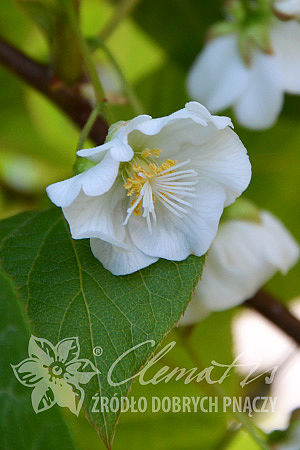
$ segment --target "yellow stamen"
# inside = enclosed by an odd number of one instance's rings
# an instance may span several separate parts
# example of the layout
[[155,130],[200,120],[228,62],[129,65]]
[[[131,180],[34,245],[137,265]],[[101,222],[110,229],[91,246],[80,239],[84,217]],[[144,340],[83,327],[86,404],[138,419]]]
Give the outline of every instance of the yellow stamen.
[[143,158],[149,158],[147,157],[151,156],[151,151],[149,149],[145,149],[145,151],[144,149],[141,155]]
[[157,157],[159,157],[161,153],[161,150],[159,149],[152,149],[152,154]]
[[[149,163],[149,170],[147,170],[137,163],[133,164],[132,167],[134,173],[134,177],[129,177],[123,187],[128,191],[127,196],[134,197],[131,203],[131,207],[139,196],[143,187],[145,183],[149,181],[155,176],[159,176],[160,173],[176,165],[179,161],[168,159],[159,166],[154,163]],[[136,215],[142,215],[142,199],[136,206],[134,213]],[[153,194],[153,202],[157,201]],[[142,154],[147,152],[148,152],[147,148]],[[172,169],[169,173],[173,173]]]

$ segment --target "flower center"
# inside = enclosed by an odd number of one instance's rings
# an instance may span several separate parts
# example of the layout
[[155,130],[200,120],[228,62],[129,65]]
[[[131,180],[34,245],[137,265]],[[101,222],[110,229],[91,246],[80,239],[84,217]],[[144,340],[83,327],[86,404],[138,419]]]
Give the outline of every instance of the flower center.
[[49,366],[49,372],[51,377],[58,378],[62,378],[64,374],[65,370],[65,366],[61,363],[56,361]]
[[195,179],[197,172],[192,169],[178,170],[190,162],[190,159],[180,163],[176,160],[168,159],[159,165],[153,160],[152,156],[159,157],[161,151],[157,149],[150,150],[146,149],[141,154],[141,158],[137,157],[132,162],[128,172],[131,176],[128,177],[124,185],[127,190],[127,195],[132,198],[130,206],[127,210],[127,216],[123,224],[127,224],[132,214],[146,218],[149,231],[152,231],[151,218],[156,222],[155,203],[159,202],[175,215],[181,217],[188,212],[185,207],[193,206],[183,198],[195,196],[195,188],[193,187],[197,182]]

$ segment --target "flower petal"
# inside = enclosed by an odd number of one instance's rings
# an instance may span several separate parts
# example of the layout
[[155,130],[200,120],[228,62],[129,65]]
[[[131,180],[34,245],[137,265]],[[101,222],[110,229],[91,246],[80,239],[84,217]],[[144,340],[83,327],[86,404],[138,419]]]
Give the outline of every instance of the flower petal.
[[57,343],[57,347],[56,345],[57,360],[64,363],[69,363],[75,359],[78,359],[80,351],[80,345],[79,347],[78,337],[73,337],[69,338],[66,338]]
[[280,66],[276,57],[258,52],[253,55],[252,65],[249,69],[249,79],[246,87],[239,99],[235,102],[234,107],[235,113],[239,122],[245,127],[253,129],[264,129],[272,126],[276,121],[282,107],[283,101],[283,92]]
[[[222,130],[229,126],[233,128],[233,125],[231,119],[225,116],[213,115],[209,112],[207,108],[200,103],[198,102],[192,101],[187,103],[186,102],[185,109],[188,111],[195,114],[195,116],[193,116],[194,120],[196,123],[200,123],[200,122],[199,118],[202,117],[206,119],[207,123],[207,124],[211,121],[218,130]],[[198,115],[198,119],[197,121],[197,117]]]
[[262,224],[240,220],[228,221],[221,225],[217,236],[207,256],[202,278],[196,289],[198,300],[207,308],[211,310],[219,310],[226,309],[239,304],[251,297],[279,270],[285,272],[294,265],[299,256],[299,247],[288,232],[276,218],[265,211],[261,216]]
[[112,186],[115,181],[118,174],[119,166],[119,162],[115,161],[108,153],[103,159],[102,162],[91,168],[82,174],[82,189],[84,193],[88,196],[96,196],[101,195],[108,191]]
[[110,189],[115,181],[118,174],[119,166],[119,162],[115,161],[108,152],[100,163],[86,171],[76,176],[61,182],[55,183],[47,187],[46,191],[50,199],[56,206],[63,207],[69,207],[79,195],[81,190],[88,196],[95,196],[102,195]]
[[127,249],[122,248],[99,239],[91,239],[90,242],[92,252],[97,259],[102,263],[104,267],[114,275],[126,275],[137,271],[150,265],[158,260],[158,257],[152,257],[145,254],[134,246]]
[[189,199],[192,206],[190,210],[180,218],[176,216],[171,212],[162,204],[157,205],[157,222],[152,224],[152,233],[149,232],[143,217],[131,216],[128,226],[131,238],[133,242],[141,251],[150,256],[179,261],[187,258],[191,253],[200,256],[206,253],[216,234],[220,217],[223,211],[225,198],[224,190],[216,184],[206,180],[198,182],[196,197]]
[[128,247],[124,244],[125,234],[125,230],[122,224],[124,220],[124,209],[122,207],[122,200],[125,196],[125,191],[119,183],[108,192],[98,197],[88,197],[82,192],[71,205],[63,209],[64,215],[69,224],[73,239],[94,238],[102,239],[125,248]]
[[223,130],[232,125],[231,120],[226,117],[212,116],[204,106],[196,102],[188,102],[184,108],[168,116],[161,118],[145,122],[139,125],[129,138],[132,146],[136,148],[145,149],[159,148],[162,152],[164,159],[178,157],[182,151],[186,160],[185,153],[193,145],[199,152],[203,145],[215,136],[219,130]]
[[53,362],[55,361],[56,357],[55,349],[54,348],[50,341],[47,340],[47,339],[35,337],[36,336],[31,335],[28,346],[28,353],[30,358],[39,360],[41,365],[49,366]]
[[269,245],[265,249],[267,259],[279,270],[284,274],[285,274],[295,265],[299,258],[299,246],[293,237],[280,221],[271,214],[266,211],[261,213],[263,224],[269,239]]
[[51,382],[50,386],[54,394],[55,402],[61,407],[68,407],[72,413],[78,416],[85,396],[83,389],[79,386],[69,384],[62,378],[54,380],[56,382]]
[[274,27],[271,35],[271,39],[275,54],[281,67],[282,75],[282,82],[284,90],[292,94],[300,94],[300,25],[297,21],[279,22]]
[[204,49],[196,59],[189,73],[187,81],[187,86],[190,97],[201,102],[210,110],[216,112],[225,109],[234,103],[245,89],[248,78],[248,70],[240,57],[236,35],[225,35],[217,38],[208,43]]
[[44,378],[43,380],[38,383],[33,390],[31,395],[32,405],[35,412],[38,413],[49,409],[56,403],[54,393],[49,384]]
[[[190,145],[181,151],[186,158],[191,160],[194,168],[202,179],[205,178],[223,187],[226,193],[225,207],[231,204],[249,185],[251,178],[251,165],[245,148],[241,141],[235,132],[229,128],[214,133],[209,140],[205,141],[202,145]],[[174,157],[182,158],[180,153]],[[190,134],[191,140],[194,134]]]
[[47,194],[50,199],[56,206],[63,207],[70,205],[78,196],[81,190],[82,173],[69,179],[49,185],[46,189]]
[[66,381],[76,385],[81,384],[87,384],[91,379],[96,374],[100,373],[96,367],[89,360],[85,359],[78,359],[66,365],[66,370],[68,371],[64,374]]
[[94,148],[81,150],[76,153],[80,156],[85,157],[95,162],[102,161],[103,157],[103,152],[109,151],[110,155],[115,161],[119,162],[123,162],[130,161],[134,154],[132,149],[128,142],[128,135],[141,123],[151,119],[151,116],[145,115],[140,115],[131,120],[127,122],[119,123],[115,124],[117,129],[114,133],[112,139],[104,144]]
[[15,375],[19,382],[28,387],[33,387],[46,376],[48,372],[42,366],[39,360],[28,358],[16,365],[11,365]]
[[93,148],[83,149],[77,151],[77,155],[81,157],[84,157],[96,163],[97,163],[101,162],[106,154],[106,152],[110,150],[111,146],[111,145],[110,141],[99,146]]
[[298,0],[275,0],[274,2],[274,6],[275,10],[282,14],[287,16],[288,17],[296,16],[300,16],[300,1]]

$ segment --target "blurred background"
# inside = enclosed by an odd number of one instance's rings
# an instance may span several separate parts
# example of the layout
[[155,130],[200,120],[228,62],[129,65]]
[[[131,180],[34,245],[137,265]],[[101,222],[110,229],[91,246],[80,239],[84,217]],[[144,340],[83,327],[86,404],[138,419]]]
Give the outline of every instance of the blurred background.
[[[146,112],[155,117],[168,114],[182,107],[187,100],[185,85],[187,71],[203,46],[208,28],[222,17],[222,1],[176,0],[140,0],[129,19],[124,20],[108,38],[107,44],[129,82],[133,84]],[[75,158],[75,150],[80,132],[68,118],[40,94],[0,66],[0,217],[4,218],[25,210],[51,206],[44,192],[47,185],[70,176]],[[238,126],[231,111],[225,112],[232,117],[235,128],[248,150],[253,169],[253,178],[246,195],[262,208],[277,215],[300,243],[299,213],[300,209],[299,183],[300,147],[300,97],[287,97],[277,125],[266,131],[249,131]],[[223,440],[228,420],[222,413],[208,414],[180,414],[126,414],[121,417],[114,448],[119,449],[137,448],[158,449],[214,449]],[[240,316],[240,309],[235,309],[211,315],[194,330],[192,340],[199,350],[204,365],[209,365],[212,358],[221,362],[230,362],[234,359],[233,333],[239,333],[250,323],[255,324],[248,328],[248,343],[253,344],[256,331],[255,325],[269,327],[266,323],[261,324],[256,317]],[[49,63],[49,52],[45,37],[14,0],[0,0],[0,35],[38,61]],[[96,36],[113,14],[117,3],[100,0],[81,0],[81,24],[86,37]],[[114,120],[127,119],[134,115],[119,87],[118,78],[102,51],[98,50],[94,55],[106,89],[115,95]],[[300,263],[285,277],[277,274],[266,288],[284,302],[294,301],[299,293]],[[67,415],[69,426],[80,449],[104,447],[95,433],[83,416],[79,419]],[[137,384],[133,386],[133,395],[199,395],[199,388],[176,382],[145,389]],[[260,448],[242,431],[233,436],[230,450]],[[182,367],[194,367],[179,343],[170,357],[173,364]],[[238,395],[240,374],[236,374],[227,381],[227,393]],[[287,339],[271,327],[266,331],[272,344],[274,331],[280,342]],[[274,426],[286,426],[288,407]],[[270,346],[267,352],[277,358],[277,348]],[[289,351],[298,353],[289,341]],[[300,377],[299,356],[296,376]],[[268,431],[272,430],[273,424],[269,422]],[[256,388],[259,393],[262,386],[257,384]],[[299,383],[294,390],[299,393]],[[91,95],[87,86],[86,95]],[[168,340],[175,339],[172,333]],[[278,356],[283,358],[285,351]]]

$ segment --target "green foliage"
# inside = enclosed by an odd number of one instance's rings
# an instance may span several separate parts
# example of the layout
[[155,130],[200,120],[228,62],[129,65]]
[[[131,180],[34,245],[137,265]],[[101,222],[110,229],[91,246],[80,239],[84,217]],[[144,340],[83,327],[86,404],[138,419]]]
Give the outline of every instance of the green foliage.
[[[2,221],[0,228],[2,267],[13,279],[18,290],[26,302],[28,315],[34,327],[34,333],[55,343],[66,337],[78,336],[81,347],[81,357],[91,359],[101,372],[100,376],[93,378],[85,390],[85,407],[91,421],[99,431],[104,441],[108,446],[113,436],[119,412],[91,413],[91,398],[97,393],[111,398],[115,393],[118,397],[126,396],[130,385],[129,381],[119,387],[109,386],[106,375],[112,363],[127,350],[148,340],[154,340],[153,344],[146,344],[131,353],[116,368],[114,374],[115,380],[126,380],[132,377],[151,355],[167,333],[179,319],[191,298],[195,286],[201,274],[203,259],[192,256],[185,261],[178,263],[161,260],[148,268],[125,277],[116,277],[104,269],[91,253],[88,240],[75,241],[71,239],[68,228],[59,210],[54,209],[39,213],[27,213]],[[101,346],[104,352],[102,357],[96,357],[93,353],[94,346]]]
[[16,449],[21,450],[26,450],[34,448],[38,450],[50,450],[54,448],[58,450],[76,450],[72,441],[67,427],[62,418],[58,406],[42,415],[36,415],[31,406],[30,389],[23,388],[13,376],[11,364],[16,364],[27,356],[27,346],[30,335],[29,325],[24,313],[23,306],[19,301],[17,293],[10,278],[0,271],[0,371],[1,375],[0,382],[0,425],[1,449],[6,450]]
[[[100,381],[101,388],[108,368],[115,355],[148,336],[159,342],[184,310],[201,269],[202,262],[193,257],[180,264],[161,262],[142,272],[146,283],[137,297],[136,288],[140,289],[141,279],[139,274],[115,279],[91,255],[87,241],[71,241],[58,210],[17,216],[1,223],[0,230],[2,264],[6,273],[0,278],[0,329],[1,333],[0,384],[0,435],[8,450],[17,448],[32,449],[33,436],[37,437],[37,448],[72,448],[68,430],[61,419],[58,407],[36,416],[31,408],[30,391],[19,385],[10,371],[10,363],[16,363],[26,356],[26,348],[30,332],[17,297],[28,303],[29,318],[36,334],[54,341],[71,333],[79,336],[83,357],[94,358],[89,333],[92,328],[95,344],[104,348],[104,354],[95,360],[101,372]],[[175,0],[140,2],[132,17],[125,20],[107,41],[107,46],[121,67],[127,80],[133,83],[147,113],[157,117],[168,114],[182,107],[188,99],[185,86],[187,71],[202,48],[209,28],[223,19],[223,1]],[[79,132],[64,115],[38,94],[1,68],[0,73],[0,140],[1,152],[0,175],[0,216],[9,216],[15,212],[45,204],[45,185],[71,175]],[[290,96],[276,125],[270,130],[255,133],[236,127],[249,153],[253,168],[252,183],[246,194],[263,209],[269,209],[283,221],[300,241],[298,180],[300,130],[298,126],[300,97]],[[187,449],[211,450],[220,442],[226,430],[225,414],[157,414],[127,413],[121,416],[115,448]],[[16,7],[17,1],[0,0],[1,34],[15,45],[41,62],[49,62],[51,58],[45,37],[53,33],[55,26],[43,6],[57,0],[23,0],[23,10],[26,4],[28,14]],[[229,364],[232,360],[231,322],[236,310],[213,314],[195,328],[191,342],[205,366],[213,359]],[[86,37],[96,37],[105,23],[113,13],[116,2],[81,0],[82,28]],[[149,398],[153,395],[201,395],[199,388],[176,383],[144,387],[134,382],[131,394]],[[299,293],[299,264],[285,277],[278,275],[266,286],[277,296],[287,301]],[[99,439],[84,418],[67,417],[80,450],[99,447]],[[124,374],[133,374],[154,349],[142,350],[124,366]],[[246,449],[253,450],[258,446],[242,431],[235,438],[228,450]],[[178,367],[193,367],[184,348],[178,343],[173,357]],[[113,105],[116,120],[126,120],[134,115],[130,106]],[[228,394],[239,395],[238,377],[233,376],[224,384]],[[100,388],[92,378],[84,407],[89,408],[88,399]],[[153,291],[152,300],[157,321],[155,327],[149,304],[149,285]],[[91,418],[105,434],[104,418],[99,415]],[[178,274],[183,277],[182,299],[173,294],[179,285]],[[108,433],[112,435],[117,414],[107,420]],[[34,171],[36,179],[25,190],[23,181]],[[63,47],[62,41],[55,45],[64,70]],[[107,60],[99,49],[93,56],[97,64]],[[173,314],[169,314],[171,304],[160,295],[172,298]],[[123,315],[124,311],[134,324],[132,330]],[[104,384],[102,389],[110,395],[116,393]],[[162,282],[158,291],[154,277]],[[91,323],[87,319],[88,310],[92,313]],[[112,292],[106,297],[106,291],[113,286]],[[80,285],[80,272],[82,276],[83,290]],[[178,339],[174,332],[169,339]],[[84,295],[87,300],[88,309],[84,305]],[[73,296],[75,300],[67,310]],[[65,319],[59,330],[64,313]]]

